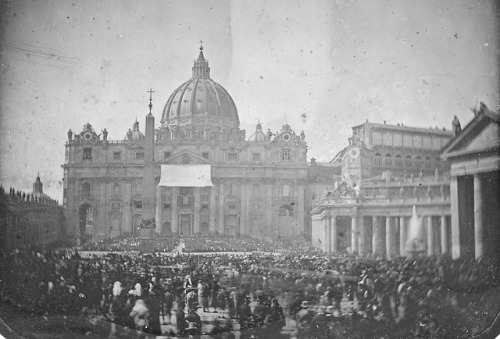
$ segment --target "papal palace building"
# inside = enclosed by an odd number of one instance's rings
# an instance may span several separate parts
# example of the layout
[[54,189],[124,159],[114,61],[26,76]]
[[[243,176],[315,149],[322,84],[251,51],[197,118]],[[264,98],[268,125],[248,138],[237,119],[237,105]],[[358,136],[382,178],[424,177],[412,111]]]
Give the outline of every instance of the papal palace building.
[[67,210],[68,233],[75,237],[99,239],[126,233],[135,234],[139,227],[155,219],[156,232],[162,234],[174,233],[185,234],[214,232],[232,235],[245,234],[258,237],[299,236],[305,231],[305,197],[308,168],[304,133],[297,133],[286,123],[278,133],[264,132],[260,122],[249,136],[240,128],[237,107],[228,92],[211,78],[209,65],[200,47],[200,53],[192,68],[192,76],[175,90],[167,100],[162,113],[160,127],[155,129],[155,119],[150,111],[146,118],[144,135],[137,120],[129,131],[124,131],[124,140],[108,140],[106,129],[99,136],[89,123],[78,133],[68,132],[64,169],[64,204]]

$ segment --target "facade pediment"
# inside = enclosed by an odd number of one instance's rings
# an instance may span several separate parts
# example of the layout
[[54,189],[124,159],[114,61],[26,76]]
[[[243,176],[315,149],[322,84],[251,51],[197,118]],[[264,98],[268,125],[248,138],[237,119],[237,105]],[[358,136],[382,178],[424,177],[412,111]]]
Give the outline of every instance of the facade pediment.
[[496,117],[494,112],[489,111],[487,112],[482,112],[472,120],[456,138],[450,142],[450,143],[443,153],[443,157],[451,157],[469,154],[479,153],[484,151],[498,149],[500,146],[500,122]]
[[158,163],[161,164],[210,164],[212,163],[205,158],[193,153],[189,151],[182,151],[178,153],[169,158]]

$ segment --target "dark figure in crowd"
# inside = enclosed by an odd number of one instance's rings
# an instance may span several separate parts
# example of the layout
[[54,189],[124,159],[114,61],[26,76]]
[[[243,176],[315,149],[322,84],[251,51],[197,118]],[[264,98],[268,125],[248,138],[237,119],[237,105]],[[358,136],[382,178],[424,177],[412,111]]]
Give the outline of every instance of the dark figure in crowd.
[[241,329],[246,329],[252,325],[252,314],[250,306],[250,298],[246,298],[244,302],[240,307],[239,312],[239,322]]
[[255,326],[261,326],[267,323],[268,319],[269,311],[268,307],[264,304],[264,301],[262,297],[258,298],[258,299],[253,312],[253,319]]
[[269,322],[273,322],[278,321],[284,319],[284,314],[283,310],[278,301],[276,298],[273,298],[271,304],[269,315]]
[[187,327],[185,331],[188,335],[197,335],[201,334],[201,330],[202,324],[200,316],[197,314],[195,309],[190,309],[188,315],[185,317],[185,321],[187,325]]
[[185,329],[186,325],[185,320],[184,305],[183,303],[179,303],[177,309],[175,313],[176,317],[177,333],[178,335],[182,335],[185,333]]

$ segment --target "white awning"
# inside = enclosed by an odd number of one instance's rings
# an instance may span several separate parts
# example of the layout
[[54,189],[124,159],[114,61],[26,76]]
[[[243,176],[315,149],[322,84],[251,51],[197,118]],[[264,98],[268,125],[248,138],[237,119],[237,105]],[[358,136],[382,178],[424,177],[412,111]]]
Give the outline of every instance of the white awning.
[[202,187],[213,186],[211,179],[211,165],[189,164],[184,165],[180,164],[161,164],[161,178],[158,186],[177,187]]

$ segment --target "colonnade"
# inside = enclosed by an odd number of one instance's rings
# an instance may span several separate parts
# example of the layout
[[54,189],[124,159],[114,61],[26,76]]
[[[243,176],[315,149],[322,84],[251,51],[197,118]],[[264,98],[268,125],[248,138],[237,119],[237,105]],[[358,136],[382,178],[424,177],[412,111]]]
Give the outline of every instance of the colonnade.
[[[384,257],[390,260],[400,256],[405,256],[419,254],[424,254],[429,256],[439,254],[448,254],[450,250],[450,241],[451,235],[449,215],[428,215],[419,217],[415,220],[408,216],[336,216],[330,215],[313,221],[313,244],[326,252],[334,253],[347,251],[353,254],[368,256]],[[339,230],[339,218],[350,218],[350,229],[346,227],[350,234],[346,235]],[[408,243],[415,239],[416,247],[409,247]],[[344,238],[344,244],[339,238]]]

